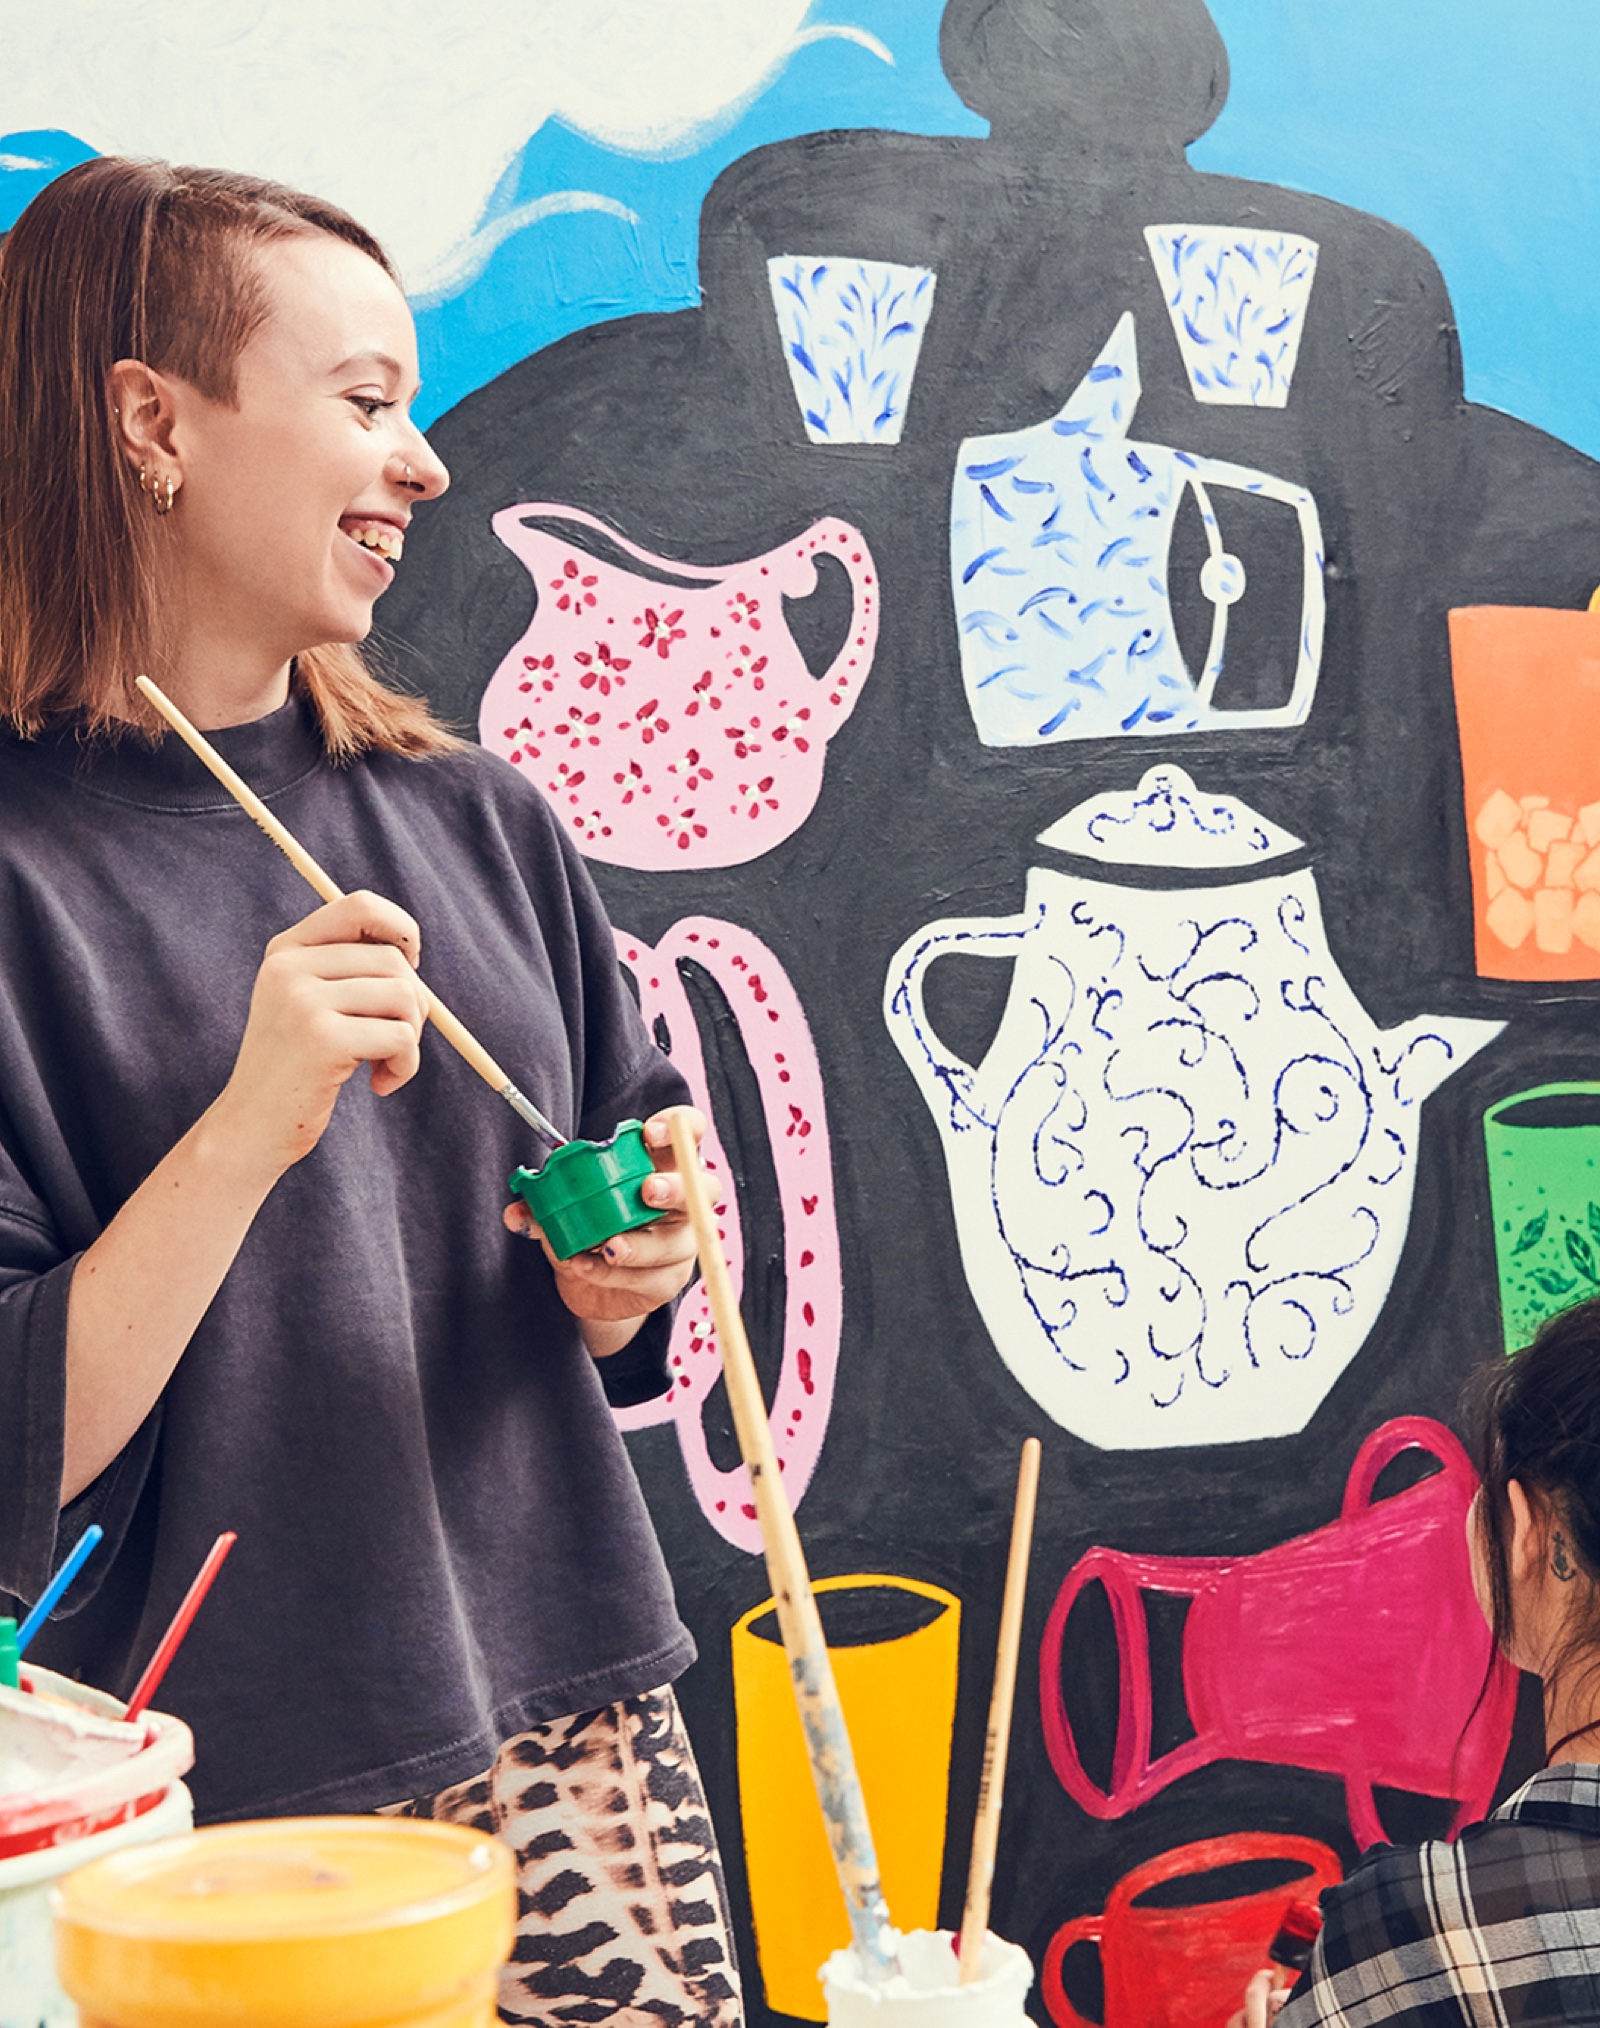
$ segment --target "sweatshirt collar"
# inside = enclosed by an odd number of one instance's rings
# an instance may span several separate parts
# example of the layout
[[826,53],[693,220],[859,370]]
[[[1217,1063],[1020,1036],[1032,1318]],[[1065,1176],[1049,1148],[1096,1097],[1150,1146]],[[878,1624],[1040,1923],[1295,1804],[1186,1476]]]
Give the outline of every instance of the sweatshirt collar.
[[[233,798],[171,731],[154,747],[142,735],[128,734],[114,740],[85,741],[76,727],[68,726],[45,732],[32,742],[17,742],[43,765],[70,776],[78,787],[111,800],[150,808],[203,812],[235,808]],[[326,759],[323,743],[311,708],[294,692],[283,706],[257,721],[208,732],[207,738],[256,793],[267,798],[311,774]]]

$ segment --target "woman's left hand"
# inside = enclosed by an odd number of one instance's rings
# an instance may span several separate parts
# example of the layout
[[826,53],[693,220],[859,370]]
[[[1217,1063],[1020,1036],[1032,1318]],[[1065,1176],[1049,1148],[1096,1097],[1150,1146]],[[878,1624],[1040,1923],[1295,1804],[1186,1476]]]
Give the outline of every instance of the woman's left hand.
[[[683,1185],[677,1173],[666,1112],[653,1115],[643,1125],[644,1138],[657,1172],[641,1185],[644,1201],[665,1214],[651,1223],[613,1237],[602,1247],[561,1261],[555,1257],[526,1204],[519,1200],[506,1207],[503,1217],[508,1230],[536,1239],[545,1247],[564,1304],[582,1321],[621,1325],[641,1318],[673,1299],[689,1282],[697,1252],[685,1209]],[[697,1148],[707,1127],[703,1114],[686,1106],[682,1110]]]
[[1264,1968],[1253,1976],[1246,1987],[1243,2007],[1230,2018],[1227,2028],[1271,2028],[1288,1997],[1287,1989],[1279,1989],[1276,1983],[1278,1975],[1271,1968]]

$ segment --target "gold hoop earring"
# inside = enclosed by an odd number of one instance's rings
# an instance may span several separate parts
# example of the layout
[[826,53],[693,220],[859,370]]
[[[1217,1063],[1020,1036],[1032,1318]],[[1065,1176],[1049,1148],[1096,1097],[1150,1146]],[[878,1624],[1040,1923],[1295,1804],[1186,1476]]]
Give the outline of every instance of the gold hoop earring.
[[141,464],[138,476],[139,489],[149,498],[156,513],[163,518],[171,512],[178,484],[170,474],[162,475]]

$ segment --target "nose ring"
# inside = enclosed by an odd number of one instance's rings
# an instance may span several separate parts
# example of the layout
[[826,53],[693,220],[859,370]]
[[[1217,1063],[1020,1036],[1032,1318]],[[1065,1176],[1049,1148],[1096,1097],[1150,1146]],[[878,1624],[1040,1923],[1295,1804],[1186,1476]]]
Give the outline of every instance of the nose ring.
[[404,479],[407,484],[412,483],[412,469],[409,463],[406,463],[404,467]]

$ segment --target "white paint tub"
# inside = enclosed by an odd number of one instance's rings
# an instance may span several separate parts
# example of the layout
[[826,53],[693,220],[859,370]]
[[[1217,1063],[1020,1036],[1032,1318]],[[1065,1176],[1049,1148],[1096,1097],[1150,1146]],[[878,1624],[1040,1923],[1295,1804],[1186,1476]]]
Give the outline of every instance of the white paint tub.
[[191,1796],[180,1778],[193,1763],[192,1737],[181,1721],[151,1712],[129,1723],[119,1701],[48,1671],[24,1665],[22,1691],[0,1690],[0,2028],[76,2028],[77,2014],[54,1978],[50,1891],[65,1874],[123,1846],[151,1842],[188,1831],[194,1822]]
[[56,1884],[71,1871],[122,1848],[184,1834],[193,1829],[193,1805],[187,1786],[177,1780],[153,1809],[107,1830],[0,1862],[0,2028],[78,2028],[78,2010],[59,1986],[55,1972],[50,1895]]
[[898,1940],[896,1976],[883,1984],[866,1984],[854,1949],[833,1953],[821,1970],[831,2028],[1027,2028],[1025,2001],[1034,1976],[1026,1952],[990,1934],[983,1941],[979,1979],[961,1987],[951,1932],[912,1931]]

